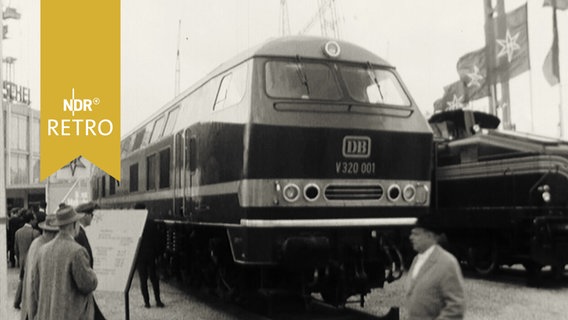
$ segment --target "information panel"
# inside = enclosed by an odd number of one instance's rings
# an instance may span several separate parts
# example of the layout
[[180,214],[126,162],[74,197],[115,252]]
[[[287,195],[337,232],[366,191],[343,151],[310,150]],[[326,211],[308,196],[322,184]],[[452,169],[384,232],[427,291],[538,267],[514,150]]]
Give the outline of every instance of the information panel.
[[129,277],[130,272],[134,266],[137,247],[143,231],[147,214],[147,210],[96,210],[90,226],[85,229],[92,249],[94,262],[94,270],[97,274],[98,282],[97,291],[125,292]]

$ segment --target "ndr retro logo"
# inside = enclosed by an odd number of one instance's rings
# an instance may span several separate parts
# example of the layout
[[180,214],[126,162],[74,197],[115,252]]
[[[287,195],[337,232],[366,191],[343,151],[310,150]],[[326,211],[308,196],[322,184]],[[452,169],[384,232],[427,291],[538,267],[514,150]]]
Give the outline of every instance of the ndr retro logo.
[[70,112],[73,118],[67,119],[48,119],[48,124],[47,128],[48,132],[48,136],[109,136],[113,131],[113,122],[108,119],[102,119],[98,121],[93,119],[87,118],[75,119],[75,113],[94,112],[93,107],[100,105],[100,98],[95,98],[91,99],[85,98],[80,99],[75,97],[75,89],[72,87],[71,94],[71,99],[63,99],[63,112]]

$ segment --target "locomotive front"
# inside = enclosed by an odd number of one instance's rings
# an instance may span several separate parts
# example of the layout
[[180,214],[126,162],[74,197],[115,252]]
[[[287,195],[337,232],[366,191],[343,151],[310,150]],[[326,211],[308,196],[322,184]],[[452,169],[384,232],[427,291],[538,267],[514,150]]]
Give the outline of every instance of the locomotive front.
[[[348,43],[301,37],[272,42],[256,53],[252,77],[251,119],[246,129],[243,163],[243,178],[239,187],[240,227],[227,229],[234,260],[240,264],[265,266],[266,270],[302,274],[307,281],[299,285],[309,292],[320,292],[326,301],[336,305],[344,303],[349,296],[356,294],[363,296],[373,288],[400,277],[403,263],[399,247],[407,240],[403,234],[429,206],[432,135],[428,125],[401,82],[394,68],[368,51]],[[268,278],[263,283],[277,283],[277,279]]]

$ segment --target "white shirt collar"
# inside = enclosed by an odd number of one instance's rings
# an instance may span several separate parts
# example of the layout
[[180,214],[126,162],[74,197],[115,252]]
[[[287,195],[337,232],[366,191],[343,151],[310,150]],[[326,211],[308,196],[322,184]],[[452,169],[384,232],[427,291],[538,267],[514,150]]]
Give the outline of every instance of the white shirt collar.
[[429,258],[432,253],[433,252],[436,245],[433,245],[423,252],[418,254],[417,256],[416,261],[411,274],[412,278],[415,278],[419,271],[422,267],[423,266],[425,261]]

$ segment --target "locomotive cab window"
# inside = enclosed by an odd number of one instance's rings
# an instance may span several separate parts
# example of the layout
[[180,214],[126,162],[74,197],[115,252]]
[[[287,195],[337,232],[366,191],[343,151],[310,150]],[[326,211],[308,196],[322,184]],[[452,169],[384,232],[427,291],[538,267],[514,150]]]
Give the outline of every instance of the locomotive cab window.
[[155,121],[152,132],[150,140],[150,143],[152,143],[156,141],[160,138],[162,137],[165,121],[164,117],[161,117]]
[[375,104],[383,104],[399,106],[410,106],[410,100],[403,90],[402,86],[394,74],[388,70],[372,68],[371,66],[361,67],[341,66],[341,74],[346,84],[349,95],[355,100],[359,102]]
[[308,99],[331,100],[337,100],[341,98],[342,94],[335,76],[331,68],[327,65],[320,63],[304,62],[300,58],[299,61],[270,61],[266,63],[265,71],[266,81],[266,90],[269,96],[277,98]]

